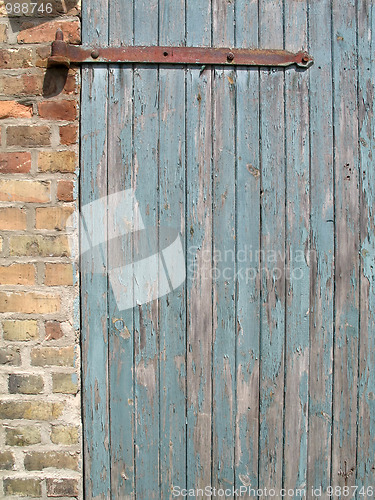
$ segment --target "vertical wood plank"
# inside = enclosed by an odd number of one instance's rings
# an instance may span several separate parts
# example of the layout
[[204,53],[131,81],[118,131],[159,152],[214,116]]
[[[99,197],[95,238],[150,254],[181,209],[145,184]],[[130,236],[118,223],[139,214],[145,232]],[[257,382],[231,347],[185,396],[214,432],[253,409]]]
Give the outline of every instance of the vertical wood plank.
[[[111,450],[111,487],[112,497],[119,500],[134,498],[134,387],[133,372],[134,352],[133,309],[122,311],[117,303],[113,288],[120,285],[112,282],[116,277],[110,274],[108,295],[109,307],[109,375],[111,420],[110,424]],[[131,67],[111,65],[109,72],[109,99],[108,152],[108,195],[131,189],[132,181],[132,113],[133,72]],[[131,238],[124,235],[134,224],[132,211],[126,208],[129,198],[124,194],[111,199],[108,209],[108,226],[111,239],[108,244],[108,261],[110,270],[131,264],[132,260],[132,249]],[[131,45],[133,37],[133,0],[110,4],[109,19],[109,41],[112,45],[123,43]],[[113,238],[124,236],[122,242]],[[115,274],[121,275],[120,268]],[[132,290],[132,283],[128,284]]]
[[[308,87],[309,71],[286,70],[285,78],[286,140],[286,310],[285,400],[284,437],[284,488],[289,489],[307,489],[307,459],[309,364],[309,310],[310,274],[309,270],[310,254],[310,214],[309,197],[310,193],[309,174],[309,102]],[[285,48],[290,51],[307,50],[307,1],[286,1],[285,6]]]
[[374,237],[375,229],[374,224],[375,202],[375,176],[373,158],[374,136],[375,131],[374,114],[374,65],[373,61],[375,24],[375,5],[369,0],[360,0],[357,5],[358,11],[358,51],[359,59],[358,63],[359,123],[360,169],[361,188],[360,195],[360,221],[361,241],[360,252],[361,260],[360,323],[361,327],[360,334],[359,366],[358,423],[357,455],[358,459],[356,484],[360,488],[364,487],[366,492],[368,487],[373,487],[375,483],[375,471],[374,467],[375,445],[374,439],[375,423],[375,358],[375,293],[374,272],[375,246]]
[[[187,430],[187,488],[203,488],[211,483],[211,442],[212,364],[212,214],[212,171],[211,167],[212,147],[212,107],[211,94],[212,72],[210,68],[188,68],[186,76],[186,166],[187,174],[186,194],[187,204],[186,208],[187,268]],[[187,0],[186,10],[187,45],[196,45],[209,46],[211,42],[211,1]]]
[[[284,116],[284,71],[279,69],[260,69],[260,126],[261,148],[261,268],[262,275],[261,294],[260,390],[260,430],[259,481],[260,486],[280,490],[282,485],[283,445],[284,360],[285,324],[285,154],[284,141],[285,137]],[[263,48],[283,46],[283,2],[279,0],[260,2],[260,44]]]
[[[82,321],[83,385],[85,447],[84,448],[85,474],[85,492],[90,498],[105,499],[109,498],[110,480],[109,441],[109,427],[110,417],[109,413],[108,358],[107,289],[107,255],[106,242],[107,226],[106,213],[107,177],[107,132],[106,128],[107,116],[107,95],[108,87],[107,68],[83,68],[82,109],[87,111],[81,130],[81,208],[104,197],[104,200],[87,212],[89,216],[84,218],[81,225],[81,237],[90,242],[91,250],[81,254],[81,288],[83,292],[81,301]],[[101,243],[95,246],[96,241]]]
[[[236,403],[235,378],[235,352],[236,338],[235,303],[236,299],[235,280],[236,263],[235,176],[235,122],[236,100],[236,75],[234,70],[215,67],[213,86],[213,261],[213,400],[212,485],[219,488],[234,486],[235,421]],[[234,3],[213,0],[213,46],[232,46],[234,42]]]
[[[169,500],[173,486],[186,487],[186,364],[186,290],[184,284],[159,300],[160,365],[160,454],[161,498]],[[159,151],[160,174],[159,185],[160,199],[159,203],[160,209],[159,221],[160,225],[160,252],[170,243],[163,238],[163,230],[167,227],[177,229],[181,235],[181,245],[185,248],[184,236],[185,232],[185,73],[183,67],[161,67],[159,75],[160,96],[159,113],[160,128]],[[179,0],[172,3],[168,0],[160,0],[159,6],[160,12],[159,41],[160,45],[183,45],[185,38],[185,0]],[[172,262],[166,262],[167,268],[171,266]]]
[[309,49],[314,56],[316,63],[309,69],[310,87],[311,191],[311,252],[310,257],[311,275],[310,332],[310,365],[308,465],[308,493],[313,488],[321,488],[325,491],[331,480],[331,456],[333,348],[334,282],[334,198],[333,143],[332,74],[331,37],[326,35],[331,32],[331,0],[322,2],[309,1]]
[[[333,420],[332,467],[332,483],[351,486],[355,484],[356,452],[357,390],[358,364],[359,279],[359,220],[358,130],[357,85],[356,0],[346,1],[334,0],[332,4],[333,36],[334,127],[335,133],[334,151],[335,155],[335,232],[336,236],[335,265],[335,324],[334,357]],[[348,469],[354,470],[347,479],[339,471],[345,472],[345,461]]]
[[[91,251],[85,252],[81,257],[81,277],[82,351],[84,426],[84,454],[85,496],[95,499],[108,499],[110,494],[109,425],[108,342],[107,260],[106,237],[107,230],[106,201],[96,205],[95,211],[89,210],[81,225],[81,237],[92,246]],[[106,66],[91,66],[82,68],[82,101],[81,108],[85,118],[82,122],[81,131],[81,164],[80,197],[81,211],[86,205],[107,196],[107,122],[108,70]],[[106,1],[100,2],[94,0],[82,6],[82,39],[84,43],[99,43],[106,44],[108,40],[108,5]],[[94,242],[101,242],[96,247]]]
[[[235,484],[236,488],[250,484],[252,488],[258,488],[259,388],[259,346],[260,324],[260,297],[259,293],[260,281],[259,263],[260,249],[260,171],[259,144],[259,68],[236,68],[236,106],[237,110],[236,139],[237,146],[236,205],[237,232],[236,237],[237,251],[237,330],[236,353],[236,389]],[[242,0],[236,2],[236,47],[258,47],[258,1],[250,2]]]
[[[143,305],[136,306],[134,323],[135,333],[135,359],[136,461],[136,497],[141,498],[160,499],[159,450],[159,362],[158,321],[158,299]],[[143,221],[152,242],[151,235],[158,225],[158,142],[159,134],[158,111],[158,70],[155,66],[140,67],[135,68],[134,79],[134,164],[133,187]],[[156,45],[158,41],[158,1],[137,0],[135,4],[134,35],[134,45]],[[153,283],[149,282],[150,298],[157,294],[158,285],[157,280]],[[150,269],[146,268],[140,279],[144,282],[149,281]],[[141,242],[134,236],[134,252],[139,251]]]

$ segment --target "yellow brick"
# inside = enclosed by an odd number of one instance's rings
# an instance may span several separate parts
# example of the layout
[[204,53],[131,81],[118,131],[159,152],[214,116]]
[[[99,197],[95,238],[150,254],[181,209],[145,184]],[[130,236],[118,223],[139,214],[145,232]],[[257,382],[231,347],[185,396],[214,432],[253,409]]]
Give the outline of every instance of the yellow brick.
[[78,455],[74,455],[68,452],[51,451],[41,452],[33,451],[26,454],[24,461],[25,469],[28,470],[42,470],[46,468],[50,468],[78,470]]
[[31,264],[17,264],[19,263],[6,266],[0,266],[0,284],[3,285],[7,284],[16,285],[33,285],[35,282],[35,267]]
[[71,207],[45,207],[41,208],[36,208],[36,229],[62,230],[66,228],[66,224],[67,220],[73,212],[75,210]]
[[51,263],[47,263],[45,267],[45,277],[44,284],[49,286],[68,285],[73,285],[73,268],[72,264]]
[[0,201],[16,201],[27,202],[44,203],[50,201],[50,181],[40,181],[14,180],[0,180]]
[[73,445],[78,443],[79,436],[77,427],[73,426],[56,425],[52,427],[51,434],[51,440],[54,444],[69,445]]
[[43,152],[39,153],[38,162],[38,168],[40,171],[59,172],[67,172],[74,173],[77,165],[77,161],[76,154],[72,151],[59,151],[57,152]]
[[60,417],[63,411],[64,406],[60,403],[54,403],[43,401],[34,401],[0,401],[0,419],[15,419],[38,420],[42,420],[46,421],[56,419]]
[[0,208],[0,230],[22,230],[26,229],[26,210],[12,207],[7,208]]
[[42,493],[41,484],[41,480],[37,479],[19,478],[5,478],[4,481],[4,491],[5,495],[16,495],[22,497],[40,497]]
[[59,348],[51,347],[37,347],[31,350],[31,364],[34,366],[74,366],[75,358],[75,351],[73,346],[68,347],[63,347]]
[[3,322],[3,336],[5,340],[16,341],[23,341],[34,340],[38,338],[38,328],[36,320],[7,320]]
[[77,373],[52,373],[53,392],[56,393],[71,394],[75,394],[78,392],[78,388]]
[[27,426],[25,427],[5,427],[6,438],[5,443],[10,446],[26,446],[36,444],[41,442],[41,434],[39,429],[35,426]]
[[0,312],[16,312],[28,314],[42,314],[55,313],[60,310],[60,297],[55,295],[48,295],[39,293],[27,292],[0,292]]
[[70,256],[70,250],[69,241],[67,236],[45,236],[39,235],[35,236],[23,235],[19,235],[10,237],[9,246],[10,256],[39,256],[46,257],[53,256],[57,257],[62,256]]

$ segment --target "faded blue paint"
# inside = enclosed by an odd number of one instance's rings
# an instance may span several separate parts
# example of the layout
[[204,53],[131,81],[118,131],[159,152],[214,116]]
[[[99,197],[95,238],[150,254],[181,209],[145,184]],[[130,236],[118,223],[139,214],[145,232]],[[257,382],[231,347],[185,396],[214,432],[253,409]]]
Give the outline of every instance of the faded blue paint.
[[374,277],[375,245],[374,238],[375,228],[374,224],[375,204],[375,178],[373,153],[375,127],[374,118],[374,92],[375,88],[373,56],[374,52],[375,20],[375,7],[372,1],[368,0],[358,1],[358,77],[359,131],[361,199],[360,243],[361,283],[361,324],[359,354],[358,424],[356,485],[366,488],[375,484],[375,471],[374,467],[375,447],[374,433],[375,423],[375,324],[375,288]]
[[[160,378],[160,468],[161,498],[169,498],[172,485],[186,488],[186,356],[186,289],[184,284],[173,293],[159,300]],[[182,235],[181,242],[185,248],[185,106],[180,104],[185,102],[185,74],[181,68],[159,68],[159,217],[160,228],[175,227]],[[159,45],[182,45],[185,37],[185,7],[184,0],[176,0],[172,3],[168,0],[159,0]],[[159,245],[163,250],[167,243],[160,240]],[[180,22],[174,22],[177,16]]]
[[[261,296],[260,370],[260,428],[259,447],[262,451],[259,456],[259,486],[267,483],[268,487],[280,488],[282,483],[283,465],[283,422],[284,376],[285,310],[285,271],[284,267],[285,239],[285,183],[284,70],[260,69],[260,124],[261,212],[261,247],[262,251],[260,292]],[[283,1],[273,0],[266,3],[260,3],[260,45],[264,47],[283,46]],[[279,256],[275,263],[271,257],[273,251]]]
[[309,2],[309,49],[314,55],[316,63],[309,70],[310,101],[309,110],[310,138],[310,168],[311,184],[310,193],[311,215],[311,242],[310,267],[311,271],[310,332],[309,376],[310,380],[309,401],[309,436],[320,436],[316,439],[308,439],[307,489],[323,487],[324,491],[331,482],[331,453],[333,358],[334,264],[334,234],[333,135],[332,82],[331,38],[326,34],[331,32],[331,0],[322,2]]
[[359,185],[357,79],[357,0],[344,1],[336,0],[332,4],[333,63],[334,145],[335,193],[335,316],[334,361],[333,419],[332,436],[332,481],[342,486],[346,485],[350,486],[355,485],[356,474],[351,474],[347,481],[342,475],[338,476],[339,470],[344,470],[346,460],[348,469],[356,468],[357,430],[357,388],[359,341]]
[[[131,261],[138,244],[137,236],[116,248],[102,246],[81,259],[83,376],[86,496],[99,499],[170,498],[171,487],[235,486],[305,488],[342,484],[344,462],[355,469],[347,484],[372,485],[374,480],[375,377],[373,373],[375,342],[374,245],[373,98],[373,7],[369,0],[324,0],[220,1],[128,0],[100,8],[90,0],[83,13],[85,43],[207,45],[282,47],[292,50],[308,48],[316,62],[308,71],[287,70],[136,66],[89,67],[83,69],[81,204],[133,187],[144,223],[151,228],[170,226],[180,229],[186,249],[187,282],[165,297],[127,311],[119,311],[111,288],[107,289],[106,267]],[[82,231],[83,238],[107,231],[105,212],[94,214]],[[112,225],[122,225],[123,211],[118,205]],[[333,57],[331,53],[331,14],[333,22]],[[218,273],[212,281],[212,266]]]

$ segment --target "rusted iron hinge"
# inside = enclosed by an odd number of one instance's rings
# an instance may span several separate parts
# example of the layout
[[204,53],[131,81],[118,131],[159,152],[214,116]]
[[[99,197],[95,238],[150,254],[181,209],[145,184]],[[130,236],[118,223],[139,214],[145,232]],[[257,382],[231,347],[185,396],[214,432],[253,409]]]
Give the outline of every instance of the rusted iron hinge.
[[70,45],[64,41],[62,30],[57,30],[56,38],[52,45],[52,53],[48,60],[48,67],[61,66],[70,67],[70,63],[124,63],[169,64],[223,65],[234,66],[285,67],[295,65],[302,68],[308,68],[313,62],[313,58],[305,51],[294,53],[284,50],[235,48],[185,47],[136,46],[116,47],[90,47]]

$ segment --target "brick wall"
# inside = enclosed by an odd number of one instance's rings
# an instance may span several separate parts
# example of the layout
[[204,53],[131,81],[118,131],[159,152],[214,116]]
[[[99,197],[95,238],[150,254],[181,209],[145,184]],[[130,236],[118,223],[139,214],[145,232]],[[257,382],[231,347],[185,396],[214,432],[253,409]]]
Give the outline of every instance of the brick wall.
[[0,368],[0,420],[0,497],[12,499],[19,497],[40,498],[82,498],[81,473],[81,457],[78,330],[79,318],[76,255],[72,249],[77,243],[77,217],[69,218],[76,213],[78,154],[79,71],[75,69],[65,70],[46,70],[46,62],[57,27],[62,28],[66,39],[73,43],[80,43],[79,7],[67,1],[63,3],[54,2],[51,17],[9,16],[0,2],[0,227],[0,327],[1,331]]

